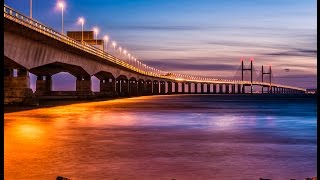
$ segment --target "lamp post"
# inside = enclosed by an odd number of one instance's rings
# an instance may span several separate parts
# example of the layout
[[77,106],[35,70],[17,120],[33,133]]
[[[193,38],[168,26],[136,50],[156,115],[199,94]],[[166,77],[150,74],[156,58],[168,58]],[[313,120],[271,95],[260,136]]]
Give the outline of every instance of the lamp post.
[[114,40],[112,43],[114,50],[115,52],[116,43]]
[[32,20],[32,0],[30,0],[30,17]]
[[129,65],[130,63],[130,56],[132,56],[128,53],[129,61]]
[[79,23],[81,23],[82,29],[82,33],[81,42],[83,42],[83,31],[84,21],[85,21],[83,17],[80,17],[78,20]]
[[94,27],[93,30],[95,34],[96,38],[96,46],[97,44],[97,36],[99,32],[99,29],[96,27]]
[[64,34],[64,28],[63,15],[64,8],[64,4],[62,1],[58,3],[58,5],[61,9],[62,15],[62,31],[61,29],[62,32],[60,33]]
[[109,39],[108,35],[105,35],[103,39],[106,41],[106,53],[108,50],[108,43]]
[[125,59],[126,57],[127,51],[124,49],[123,53],[125,54]]

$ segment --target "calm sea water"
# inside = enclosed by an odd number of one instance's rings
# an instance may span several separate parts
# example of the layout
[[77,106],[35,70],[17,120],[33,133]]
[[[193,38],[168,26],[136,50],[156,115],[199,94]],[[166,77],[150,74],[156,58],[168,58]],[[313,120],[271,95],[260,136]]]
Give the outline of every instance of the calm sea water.
[[140,179],[182,180],[189,179],[201,180],[212,179],[257,180],[261,177],[282,180],[293,178],[299,179],[316,176],[317,163],[316,146],[317,141],[316,130],[316,97],[255,96],[217,95],[172,95],[166,96],[143,97],[97,102],[76,104],[4,114],[4,161],[5,179],[54,179],[58,176],[68,177],[73,180],[88,179],[119,179],[123,180]]

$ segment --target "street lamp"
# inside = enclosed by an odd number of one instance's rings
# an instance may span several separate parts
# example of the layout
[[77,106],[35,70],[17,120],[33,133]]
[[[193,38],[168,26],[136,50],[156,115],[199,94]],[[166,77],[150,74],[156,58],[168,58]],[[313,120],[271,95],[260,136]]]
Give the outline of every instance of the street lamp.
[[59,2],[58,3],[58,7],[62,8],[61,9],[62,15],[62,34],[64,34],[64,29],[63,26],[64,28],[63,23],[64,25],[63,20],[63,13],[65,5],[65,3],[61,1]]
[[121,54],[122,49],[121,45],[119,48],[120,54]]
[[102,38],[106,41],[106,53],[108,50],[108,43],[109,39],[108,35],[106,35]]
[[96,38],[96,46],[97,44],[97,36],[99,32],[99,28],[98,27],[94,27],[93,30],[95,34]]
[[83,17],[80,17],[78,20],[78,24],[79,22],[82,26],[82,35],[81,42],[83,42],[83,29],[84,23],[85,21]]
[[112,44],[114,48],[115,51],[116,44],[115,40],[114,42],[113,40]]
[[32,20],[32,0],[30,0],[30,17]]

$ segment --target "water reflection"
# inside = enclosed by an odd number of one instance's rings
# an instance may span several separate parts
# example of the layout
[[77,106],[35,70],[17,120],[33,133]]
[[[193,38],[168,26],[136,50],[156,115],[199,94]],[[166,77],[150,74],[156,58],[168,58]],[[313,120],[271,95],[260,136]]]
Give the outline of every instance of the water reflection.
[[303,106],[294,106],[295,101],[273,100],[266,100],[262,108],[256,108],[257,101],[249,99],[232,100],[213,96],[157,96],[78,104],[18,112],[5,114],[4,130],[5,179],[54,179],[59,175],[69,177],[73,179],[224,179],[236,179],[240,176],[246,179],[257,179],[261,177],[267,177],[273,179],[303,179],[304,177],[316,175],[316,105],[314,101],[304,101]]

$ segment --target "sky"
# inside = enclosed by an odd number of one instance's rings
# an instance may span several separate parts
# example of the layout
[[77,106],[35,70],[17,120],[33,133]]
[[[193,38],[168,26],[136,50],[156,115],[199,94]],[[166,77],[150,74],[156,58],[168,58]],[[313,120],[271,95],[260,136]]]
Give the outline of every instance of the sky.
[[[240,79],[239,67],[241,58],[245,58],[245,64],[249,66],[249,58],[254,57],[255,80],[261,72],[261,66],[272,66],[273,82],[305,88],[317,88],[317,17],[316,0],[192,0],[65,0],[66,6],[64,13],[64,30],[81,30],[81,26],[77,22],[78,17],[83,16],[86,20],[84,30],[91,30],[96,25],[100,30],[98,37],[102,38],[106,34],[114,41],[145,64],[166,71],[192,75],[199,75],[217,78]],[[58,0],[33,0],[33,18],[60,32],[61,28],[61,12],[56,6]],[[29,16],[29,0],[4,0],[5,4]],[[69,77],[62,76],[67,82]]]

